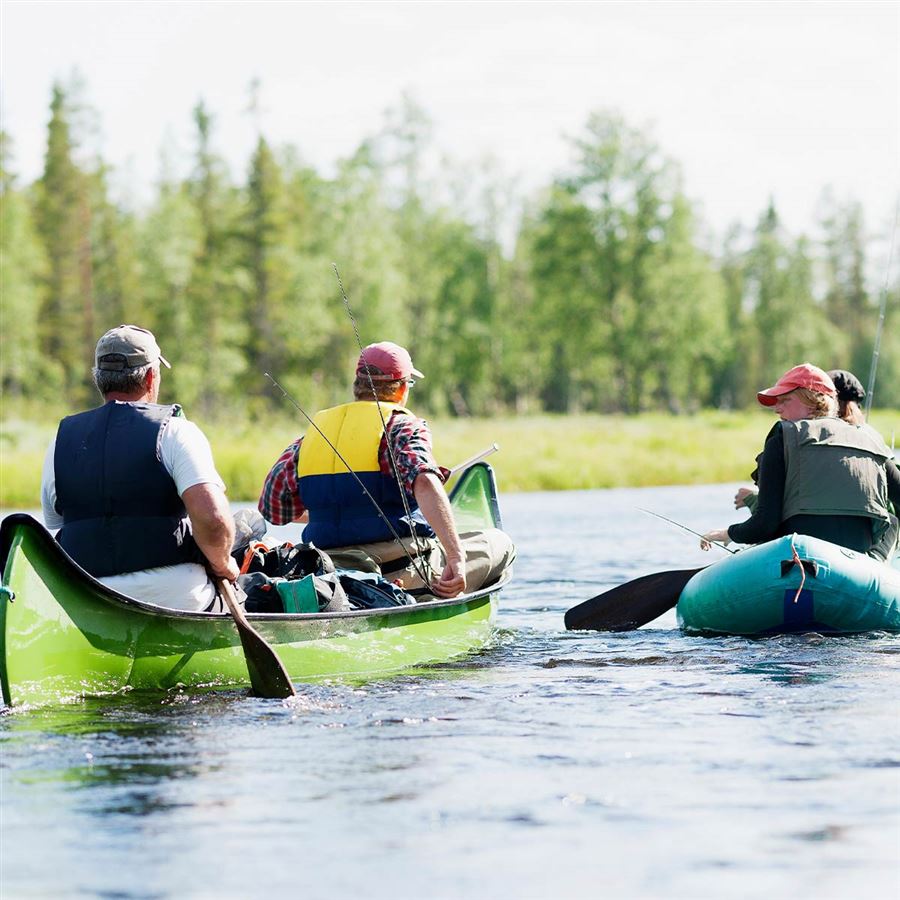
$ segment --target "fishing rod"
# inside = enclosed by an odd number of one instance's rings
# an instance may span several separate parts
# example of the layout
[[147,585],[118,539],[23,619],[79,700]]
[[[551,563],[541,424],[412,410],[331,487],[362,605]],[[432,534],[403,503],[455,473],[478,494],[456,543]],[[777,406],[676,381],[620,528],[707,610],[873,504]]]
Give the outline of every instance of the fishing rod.
[[[702,540],[706,540],[703,535],[695,531],[680,523],[659,514],[643,508],[637,508],[641,511],[678,527],[687,532],[698,537]],[[714,545],[732,554],[736,554],[738,551],[730,549],[726,545],[716,541],[707,541],[712,545]]]
[[888,288],[893,258],[895,237],[897,229],[898,219],[900,215],[900,199],[898,199],[895,209],[895,217],[893,226],[884,282],[881,293],[879,316],[876,333],[864,407],[864,415],[867,420],[872,404],[876,374],[880,353],[880,345],[886,311]]
[[[340,452],[314,421],[313,419],[270,373],[266,372],[264,374],[283,395],[301,413],[324,440],[360,486],[364,494],[371,502],[405,553],[416,572],[427,586],[430,582],[423,575],[397,531],[374,497],[354,470]],[[414,533],[415,527],[410,519],[410,528]],[[420,550],[417,541],[416,547],[418,553]],[[425,563],[426,569],[430,567]]]
[[[379,413],[392,472],[397,484],[406,518],[410,526],[410,530],[414,540],[418,557],[422,559],[426,570],[431,571],[430,562],[422,556],[422,551],[419,541],[419,537],[412,519],[412,515],[406,492],[399,475],[399,468],[396,461],[392,444],[387,435],[387,425],[378,395],[375,387],[370,364],[364,363],[363,365],[375,403]],[[348,300],[336,263],[332,263],[333,268],[348,315],[351,321],[361,357],[363,353],[363,348],[357,324]],[[426,585],[430,583],[430,579],[423,579]]]

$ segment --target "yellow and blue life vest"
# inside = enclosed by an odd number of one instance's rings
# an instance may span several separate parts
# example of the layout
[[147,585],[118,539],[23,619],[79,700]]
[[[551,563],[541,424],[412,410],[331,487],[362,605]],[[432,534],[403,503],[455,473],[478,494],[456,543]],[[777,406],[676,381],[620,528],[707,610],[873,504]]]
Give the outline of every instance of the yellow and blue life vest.
[[[390,540],[394,535],[347,466],[353,470],[401,537],[412,534],[406,518],[399,486],[393,476],[381,474],[379,452],[384,426],[394,412],[413,415],[399,404],[383,403],[377,404],[371,401],[356,401],[321,411],[314,416],[314,427],[307,432],[300,447],[297,465],[299,494],[309,514],[309,522],[303,532],[303,540],[326,548]],[[432,534],[431,530],[417,527],[417,532]],[[347,465],[336,454],[328,441],[337,449]]]

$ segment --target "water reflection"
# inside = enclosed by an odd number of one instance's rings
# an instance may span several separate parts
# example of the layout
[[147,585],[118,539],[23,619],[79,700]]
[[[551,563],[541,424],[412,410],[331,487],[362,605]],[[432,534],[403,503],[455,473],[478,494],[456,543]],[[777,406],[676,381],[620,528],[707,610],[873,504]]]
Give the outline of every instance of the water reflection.
[[161,698],[131,696],[97,699],[4,716],[0,733],[0,750],[4,759],[5,794],[8,799],[40,789],[54,788],[84,794],[90,798],[84,810],[91,815],[103,817],[108,814],[144,816],[148,813],[184,805],[170,789],[173,783],[220,771],[222,763],[207,751],[209,723],[226,715],[234,699],[212,693],[190,697],[183,694]]

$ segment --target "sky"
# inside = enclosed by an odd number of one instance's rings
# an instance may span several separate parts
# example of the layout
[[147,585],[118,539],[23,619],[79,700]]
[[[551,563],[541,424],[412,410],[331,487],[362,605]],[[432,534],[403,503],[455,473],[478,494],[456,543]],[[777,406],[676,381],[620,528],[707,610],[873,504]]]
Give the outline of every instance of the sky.
[[785,225],[796,233],[813,230],[822,191],[829,186],[839,200],[861,201],[870,230],[890,231],[900,190],[900,2],[679,2],[336,2],[163,2],[1,0],[0,10],[0,118],[13,143],[12,169],[26,184],[41,174],[52,83],[80,73],[85,98],[99,115],[98,149],[134,197],[150,196],[165,143],[187,167],[192,147],[191,108],[202,98],[215,117],[214,146],[227,161],[234,178],[243,182],[256,132],[247,110],[252,79],[260,79],[261,127],[270,144],[293,146],[324,175],[382,125],[384,113],[408,91],[432,118],[436,147],[465,167],[490,156],[523,194],[536,189],[572,166],[571,138],[579,134],[592,110],[614,110],[650,134],[684,171],[685,187],[705,222],[719,234],[735,221],[752,226],[773,196]]

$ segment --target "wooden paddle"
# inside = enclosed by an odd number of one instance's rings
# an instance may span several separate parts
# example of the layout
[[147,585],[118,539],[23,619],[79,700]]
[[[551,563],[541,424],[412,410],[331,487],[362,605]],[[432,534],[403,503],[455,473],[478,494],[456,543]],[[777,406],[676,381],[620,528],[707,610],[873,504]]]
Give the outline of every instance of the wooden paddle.
[[260,697],[281,699],[297,694],[288,674],[275,651],[250,624],[234,593],[231,583],[224,578],[217,578],[218,587],[233,618],[239,634],[246,661],[253,694]]
[[682,591],[690,579],[705,567],[687,570],[676,570],[649,574],[615,587],[588,600],[568,610],[565,615],[565,626],[569,630],[627,631],[635,629],[655,619],[676,605]]

